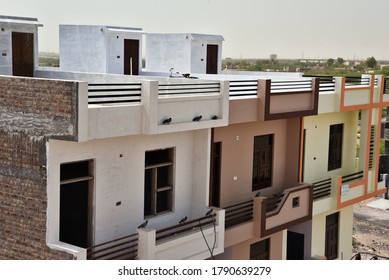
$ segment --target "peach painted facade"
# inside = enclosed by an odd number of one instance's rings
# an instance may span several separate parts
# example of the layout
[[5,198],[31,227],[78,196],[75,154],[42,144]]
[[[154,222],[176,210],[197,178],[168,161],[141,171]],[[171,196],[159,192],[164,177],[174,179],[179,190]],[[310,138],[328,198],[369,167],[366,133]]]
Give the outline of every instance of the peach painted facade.
[[[225,253],[218,258],[250,259],[250,246],[260,241],[267,240],[269,245],[267,258],[272,259],[287,259],[287,244],[288,229],[310,220],[312,212],[312,189],[310,184],[300,184],[301,134],[302,116],[315,114],[317,110],[318,90],[315,80],[309,81],[310,91],[293,91],[283,89],[276,91],[272,80],[260,80],[258,82],[258,91],[256,96],[241,98],[230,98],[229,119],[229,126],[213,128],[213,143],[217,143],[220,148],[220,207],[226,209]],[[255,136],[269,136],[272,140],[272,166],[271,185],[257,190],[253,187],[253,171]],[[230,218],[233,222],[235,215],[239,215],[239,211],[246,211],[249,204],[252,208],[252,220],[229,224]],[[296,231],[303,235],[310,236],[309,226]],[[308,255],[307,249],[302,248],[303,254]],[[274,202],[274,208],[268,207]]]

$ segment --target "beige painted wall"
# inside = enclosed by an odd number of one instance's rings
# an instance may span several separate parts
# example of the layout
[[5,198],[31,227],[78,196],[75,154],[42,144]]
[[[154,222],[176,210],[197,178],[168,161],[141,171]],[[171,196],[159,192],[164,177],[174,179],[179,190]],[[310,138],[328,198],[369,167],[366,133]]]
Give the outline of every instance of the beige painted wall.
[[272,187],[261,190],[261,194],[266,196],[281,191],[286,187],[296,185],[298,180],[298,170],[299,140],[300,134],[299,123],[299,119],[292,119],[288,120],[283,120],[260,122],[254,122],[231,125],[227,127],[215,128],[214,139],[215,142],[222,141],[221,187],[221,206],[227,206],[232,204],[242,202],[249,199],[253,196],[252,187],[252,177],[254,137],[258,135],[274,134],[273,163],[273,182]]
[[[327,178],[332,175],[341,175],[353,172],[355,171],[357,134],[358,114],[357,110],[352,112],[323,114],[316,116],[306,117],[304,120],[304,128],[306,129],[305,148],[304,171],[303,182],[313,182]],[[328,157],[329,133],[330,125],[344,123],[343,135],[342,168],[328,172]]]
[[[338,259],[342,259],[347,260],[352,257],[352,239],[353,217],[353,206],[352,206],[341,209],[339,212],[339,227],[338,250]],[[330,211],[314,216],[312,219],[312,256],[325,256],[325,230],[326,216],[331,215],[337,211]]]

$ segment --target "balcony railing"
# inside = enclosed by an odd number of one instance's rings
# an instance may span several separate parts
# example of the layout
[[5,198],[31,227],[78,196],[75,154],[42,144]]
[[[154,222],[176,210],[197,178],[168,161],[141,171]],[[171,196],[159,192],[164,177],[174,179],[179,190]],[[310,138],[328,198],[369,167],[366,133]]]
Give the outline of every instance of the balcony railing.
[[317,199],[325,197],[329,197],[331,194],[331,178],[326,178],[328,179],[321,180],[317,182],[313,183],[313,200],[317,200]]
[[257,96],[258,86],[258,81],[256,80],[238,80],[234,81],[230,81],[230,91],[229,93],[230,97],[253,97]]
[[158,87],[158,92],[159,96],[178,95],[183,95],[204,94],[216,93],[219,94],[220,92],[220,83],[197,83],[189,84],[179,83],[175,83],[173,84],[159,84]]
[[276,193],[278,194],[273,194],[273,196],[267,198],[266,201],[266,212],[270,212],[277,208],[279,204],[284,196],[284,194],[282,193]]
[[211,214],[200,218],[188,221],[183,222],[177,225],[161,229],[156,231],[156,239],[157,241],[161,241],[165,239],[171,238],[181,234],[188,234],[194,231],[202,230],[203,227],[206,227],[210,225],[214,225],[215,227],[215,220],[216,214]]
[[385,77],[384,82],[384,94],[389,94],[389,77]]
[[290,92],[297,92],[312,91],[312,80],[292,80],[288,81],[280,80],[272,80],[271,83],[271,88],[270,92],[271,94]]
[[[302,76],[305,77],[314,77],[319,78],[320,83],[319,88],[319,92],[331,92],[335,91],[335,77],[331,76],[323,76],[307,75]],[[370,84],[370,77],[345,77],[345,87],[348,88],[358,86],[369,86]],[[378,84],[378,80],[376,77],[374,80],[374,85],[377,86]],[[388,89],[386,93],[389,93],[389,81],[388,84]]]
[[364,175],[364,171],[360,171],[350,174],[342,176],[342,182],[343,184],[346,183],[353,181],[361,180],[362,179]]
[[319,78],[319,92],[334,92],[335,90],[335,78],[332,76],[323,76],[307,75],[303,75],[303,77],[306,77]]
[[251,200],[225,207],[225,228],[231,227],[245,222],[250,221],[253,219],[253,201],[251,198]]
[[346,89],[347,87],[358,86],[369,86],[370,84],[370,78],[368,77],[346,77],[345,82]]
[[132,260],[136,258],[138,250],[138,233],[120,238],[110,241],[98,244],[87,249],[87,259],[90,260]]
[[102,105],[107,104],[130,103],[137,103],[141,102],[141,83],[118,83],[106,84],[102,83],[98,84],[88,84],[88,104],[95,104]]

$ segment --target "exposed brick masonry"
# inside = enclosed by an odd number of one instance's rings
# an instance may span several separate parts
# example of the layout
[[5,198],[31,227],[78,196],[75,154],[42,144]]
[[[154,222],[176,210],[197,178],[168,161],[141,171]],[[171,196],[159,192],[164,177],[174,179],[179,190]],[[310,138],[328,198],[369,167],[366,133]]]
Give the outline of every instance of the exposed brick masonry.
[[50,249],[46,244],[47,178],[46,171],[46,143],[50,137],[56,137],[72,139],[76,139],[77,102],[77,83],[75,82],[13,77],[0,77],[0,259],[72,259],[72,255]]

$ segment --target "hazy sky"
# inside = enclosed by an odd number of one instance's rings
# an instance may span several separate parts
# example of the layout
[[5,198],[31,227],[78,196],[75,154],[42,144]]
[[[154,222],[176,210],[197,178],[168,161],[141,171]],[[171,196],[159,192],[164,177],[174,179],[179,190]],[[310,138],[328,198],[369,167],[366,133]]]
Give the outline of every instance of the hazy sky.
[[373,55],[376,59],[389,59],[389,0],[233,0],[110,0],[106,1],[90,0],[1,0],[0,15],[36,17],[44,26],[39,29],[39,51],[58,51],[58,24],[81,24],[112,25],[128,27],[141,27],[145,32],[158,33],[172,33],[187,32],[223,35],[225,40],[223,44],[223,57],[241,58],[268,58],[273,52],[280,58],[327,58],[364,59]]

